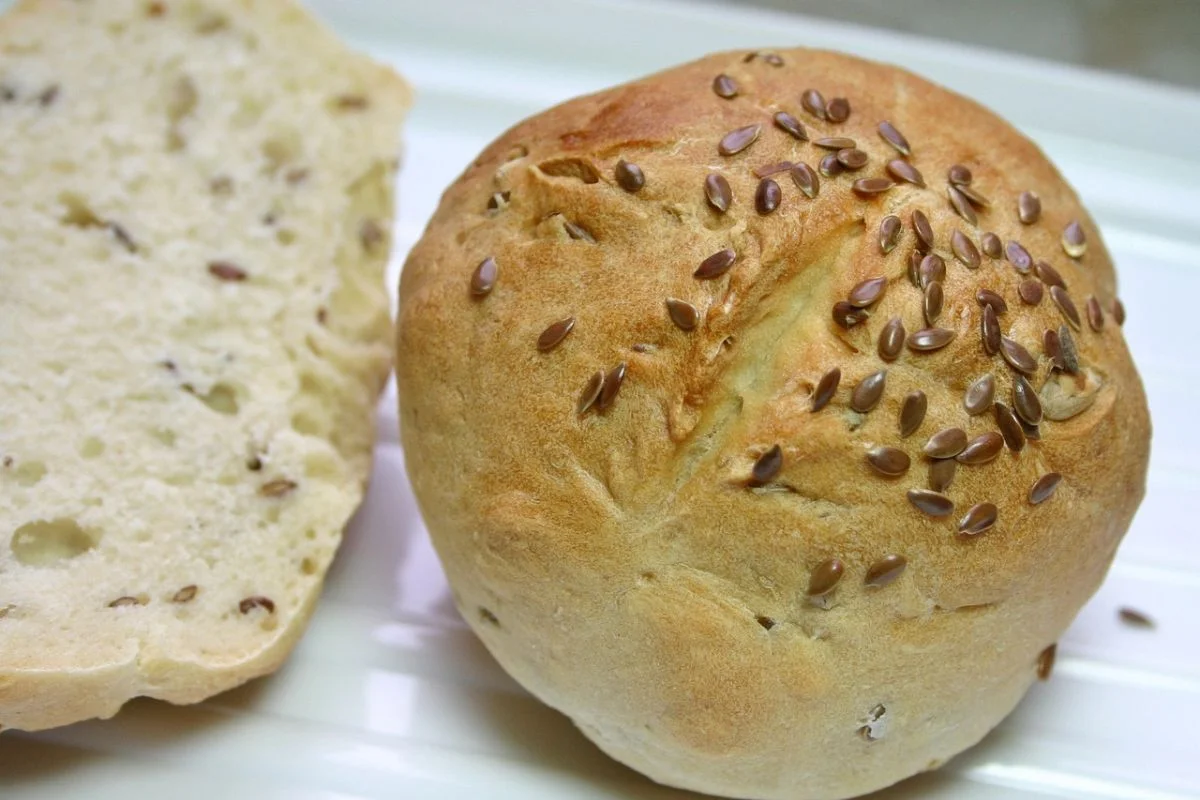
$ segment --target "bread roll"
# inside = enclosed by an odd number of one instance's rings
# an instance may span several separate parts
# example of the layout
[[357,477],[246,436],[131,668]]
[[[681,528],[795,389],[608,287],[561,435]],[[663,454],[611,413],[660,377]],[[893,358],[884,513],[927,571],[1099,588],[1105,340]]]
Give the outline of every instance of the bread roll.
[[409,475],[463,614],[504,668],[543,701],[565,713],[605,752],[665,784],[731,797],[818,800],[856,796],[940,765],[987,734],[1050,666],[1054,643],[1101,581],[1143,493],[1150,427],[1143,390],[1123,338],[1114,270],[1094,221],[1039,148],[984,107],[900,69],[833,52],[723,53],[553,108],[505,132],[450,188],[403,271],[398,337],[401,421]]

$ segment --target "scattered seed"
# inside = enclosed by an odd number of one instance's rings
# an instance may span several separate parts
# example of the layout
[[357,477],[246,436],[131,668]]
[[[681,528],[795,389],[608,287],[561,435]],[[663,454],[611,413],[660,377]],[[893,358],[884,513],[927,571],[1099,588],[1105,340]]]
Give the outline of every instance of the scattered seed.
[[890,554],[875,562],[869,567],[865,575],[864,582],[867,587],[874,588],[881,588],[895,581],[903,572],[907,565],[907,560],[901,555]]
[[878,177],[868,178],[855,180],[852,186],[853,191],[857,194],[864,197],[873,197],[888,191],[895,186],[889,179]]
[[954,331],[941,328],[927,328],[910,334],[907,340],[908,348],[918,352],[930,352],[938,350],[946,346],[952,342],[956,335]]
[[928,457],[936,459],[952,458],[960,454],[967,447],[968,441],[967,434],[961,428],[951,427],[939,431],[929,438],[923,447],[923,451]]
[[984,253],[991,258],[995,259],[1000,258],[1003,254],[1003,248],[1001,238],[992,232],[985,232],[981,238],[981,247]]
[[946,275],[945,262],[941,257],[933,253],[923,256],[919,269],[919,284],[924,291],[932,282],[944,282]]
[[1114,298],[1111,302],[1111,312],[1117,325],[1119,326],[1123,326],[1126,317],[1124,305],[1118,298]]
[[803,108],[816,118],[821,119],[826,119],[826,105],[822,94],[817,89],[806,89],[801,96],[801,104]]
[[990,206],[990,200],[972,187],[968,185],[957,185],[952,187],[964,198],[975,207],[986,208]]
[[196,585],[188,585],[178,590],[172,597],[172,602],[180,604],[190,602],[197,596],[198,588]]
[[1065,361],[1063,355],[1060,339],[1058,333],[1052,329],[1048,329],[1044,332],[1043,341],[1043,350],[1044,354],[1051,363],[1052,368],[1065,370]]
[[1021,375],[1017,375],[1014,381],[1013,390],[1013,408],[1020,419],[1031,425],[1038,425],[1042,421],[1043,411],[1041,403],[1037,393],[1027,379]]
[[820,183],[818,175],[813,169],[803,162],[798,162],[793,167],[790,172],[793,181],[800,190],[810,199],[814,198],[819,194]]
[[929,490],[921,489],[910,489],[907,493],[907,498],[916,509],[929,516],[939,518],[952,515],[954,506],[952,500],[943,494]]
[[1039,426],[1035,425],[1031,425],[1018,417],[1018,421],[1022,428],[1024,434],[1029,441],[1040,441],[1041,438]]
[[757,140],[761,132],[761,124],[754,124],[732,130],[721,139],[718,146],[718,152],[724,156],[732,156],[745,150]]
[[1039,219],[1041,212],[1041,204],[1040,199],[1037,194],[1031,191],[1023,191],[1018,198],[1018,217],[1021,223],[1028,225],[1034,223]]
[[565,231],[572,240],[581,240],[586,242],[595,243],[595,239],[589,231],[581,226],[568,220],[564,220],[563,224]]
[[1085,306],[1088,322],[1093,331],[1100,332],[1103,328],[1105,322],[1102,309],[1098,299],[1094,296],[1089,296]]
[[886,383],[887,370],[880,370],[865,377],[854,389],[851,395],[850,407],[854,410],[861,413],[867,413],[876,407],[882,397]]
[[995,355],[1001,350],[1002,338],[998,321],[996,316],[995,307],[989,304],[984,306],[981,317],[981,336],[984,349],[988,355]]
[[666,305],[670,319],[679,329],[686,332],[694,330],[698,323],[699,315],[695,306],[683,300],[672,298],[667,298]]
[[1038,505],[1049,499],[1055,492],[1062,479],[1062,474],[1055,472],[1051,472],[1045,474],[1038,478],[1032,486],[1029,493],[1029,503],[1033,505]]
[[922,188],[926,186],[924,179],[920,172],[907,161],[900,159],[892,159],[886,166],[887,172],[899,181],[906,182]]
[[1079,259],[1085,254],[1087,247],[1086,235],[1082,226],[1078,221],[1072,221],[1065,227],[1061,237],[1061,244],[1065,253],[1073,259]]
[[771,482],[780,473],[783,463],[783,456],[780,444],[776,444],[758,457],[753,466],[751,476],[751,486],[763,486]]
[[715,94],[720,97],[726,99],[730,99],[737,96],[738,92],[738,87],[733,78],[726,74],[720,74],[713,79],[712,88]]
[[37,98],[39,103],[42,107],[47,107],[53,104],[59,96],[61,90],[58,84],[50,85],[40,93]]
[[881,359],[887,362],[893,362],[898,358],[903,348],[906,334],[902,320],[898,316],[892,318],[885,324],[880,333],[877,350]]
[[626,362],[621,362],[610,370],[605,376],[599,396],[596,402],[597,411],[605,411],[613,404],[626,376],[627,368]]
[[881,252],[885,255],[890,253],[897,246],[902,230],[902,224],[900,218],[894,215],[887,215],[881,220],[879,232],[879,244]]
[[913,286],[917,288],[921,288],[920,267],[923,257],[921,253],[918,249],[914,249],[909,255],[908,264],[908,277]]
[[1036,306],[1042,301],[1043,295],[1043,284],[1039,281],[1033,278],[1025,278],[1018,286],[1018,294],[1021,300],[1026,304]]
[[490,256],[479,263],[473,272],[470,283],[471,294],[477,297],[488,295],[493,289],[498,277],[498,266],[496,260]]
[[1073,301],[1065,289],[1057,286],[1050,287],[1050,294],[1052,299],[1064,316],[1076,330],[1080,330],[1082,326],[1079,313]]
[[869,313],[864,309],[858,308],[845,301],[839,301],[833,305],[832,316],[835,323],[844,328],[848,329],[863,322],[869,317]]
[[1029,273],[1033,265],[1033,260],[1027,250],[1018,242],[1014,240],[1009,240],[1005,245],[1005,254],[1009,262],[1016,268],[1019,273],[1024,274]]
[[1040,260],[1035,263],[1035,273],[1040,280],[1048,286],[1059,286],[1066,290],[1066,285],[1059,272],[1051,265],[1044,261]]
[[1044,681],[1048,680],[1051,676],[1055,660],[1057,644],[1053,644],[1043,650],[1039,655],[1037,663],[1037,676],[1039,680]]
[[818,164],[818,172],[825,177],[830,178],[835,177],[845,171],[835,154],[830,153],[823,157]]
[[990,409],[994,401],[996,388],[994,377],[990,372],[979,378],[970,385],[964,394],[964,407],[969,415],[975,416],[985,412]]
[[1072,334],[1066,325],[1060,325],[1058,333],[1065,371],[1069,374],[1075,375],[1079,372],[1080,366],[1077,348]]
[[971,239],[960,230],[956,229],[951,234],[951,248],[957,260],[970,269],[977,269],[981,264],[981,254]]
[[840,382],[841,374],[840,368],[834,368],[823,375],[813,393],[811,410],[815,413],[824,408],[829,403],[836,392]]
[[837,151],[850,150],[856,148],[856,141],[847,137],[823,137],[812,141],[815,146],[830,150]]
[[107,607],[116,608],[140,605],[144,605],[146,604],[137,598],[132,596],[123,596],[109,603]]
[[743,63],[748,63],[760,57],[768,64],[774,67],[782,67],[785,61],[777,53],[769,52],[756,52],[749,53],[749,54],[743,58]]
[[911,461],[909,456],[903,451],[897,448],[885,446],[878,446],[869,450],[867,454],[867,460],[876,471],[885,476],[894,477],[902,475],[908,471]]
[[844,575],[844,565],[840,560],[833,558],[822,562],[815,567],[810,574],[809,584],[806,593],[808,597],[822,597],[833,591]]
[[758,185],[755,196],[756,211],[761,215],[767,215],[778,209],[782,196],[781,190],[777,182],[769,178],[763,178]]
[[774,115],[774,121],[777,127],[786,132],[795,138],[800,141],[808,141],[809,137],[802,123],[794,116],[789,113],[780,111]]
[[729,208],[732,202],[732,191],[727,179],[717,173],[710,173],[705,180],[704,186],[706,198],[710,206],[720,213],[725,213]]
[[964,220],[973,225],[977,224],[978,220],[976,213],[970,202],[960,188],[953,185],[947,186],[947,195],[951,205],[957,214]]
[[874,277],[861,281],[849,292],[848,301],[851,305],[861,308],[869,306],[876,302],[882,295],[887,285],[887,279],[883,277]]
[[837,156],[839,163],[848,170],[854,171],[866,166],[869,160],[869,156],[863,151],[852,146],[837,151]]
[[772,176],[776,174],[790,170],[794,166],[793,162],[787,161],[776,162],[759,167],[754,170],[753,174],[760,179]]
[[243,599],[239,604],[239,610],[241,614],[245,615],[257,608],[262,608],[269,614],[275,613],[276,607],[275,603],[269,598],[260,596],[254,596]]
[[641,169],[635,164],[626,161],[622,159],[616,165],[614,172],[617,183],[625,190],[632,193],[638,191],[644,187],[645,183],[645,178]]
[[829,101],[826,108],[826,116],[829,122],[840,124],[844,122],[849,118],[851,111],[849,102],[846,98],[840,97],[836,97]]
[[297,482],[292,480],[280,478],[269,481],[259,488],[259,494],[264,497],[277,498],[283,497],[290,493],[298,487]]
[[929,325],[935,324],[942,311],[944,300],[944,293],[941,281],[930,281],[925,288],[923,300],[923,309],[926,320]]
[[958,533],[967,536],[973,536],[981,534],[992,528],[998,518],[998,510],[995,504],[989,503],[980,503],[971,507],[959,522]]
[[717,252],[703,260],[694,273],[695,278],[703,280],[718,278],[724,274],[732,267],[736,260],[736,252],[728,248]]
[[1037,361],[1024,346],[1005,336],[1001,337],[1000,351],[1003,358],[1014,370],[1032,375],[1037,371]]
[[212,261],[207,264],[208,272],[219,280],[226,282],[240,282],[246,280],[249,274],[246,271],[232,262],[224,261]]
[[957,471],[958,462],[953,459],[939,459],[931,462],[929,470],[929,478],[930,488],[933,492],[944,493],[952,483]]
[[1123,607],[1118,610],[1119,619],[1124,623],[1132,627],[1147,629],[1152,629],[1156,627],[1155,623],[1152,618],[1144,613],[1129,607]]
[[920,390],[913,390],[906,395],[899,416],[899,430],[901,438],[906,438],[916,432],[922,424],[926,415],[928,403],[925,393]]
[[605,373],[602,369],[592,374],[585,386],[577,402],[576,412],[580,415],[586,413],[598,400],[604,385],[605,377]]
[[973,179],[970,169],[963,165],[959,164],[954,164],[949,169],[947,175],[948,181],[952,184],[958,186],[969,185]]
[[1005,442],[1001,434],[990,431],[979,435],[970,441],[961,453],[956,456],[956,460],[965,465],[978,465],[988,463],[995,459],[1005,446]]
[[1007,304],[1001,296],[995,292],[989,289],[979,289],[976,294],[976,298],[981,307],[989,305],[993,307],[995,313],[1000,314],[1005,313],[1008,309]]
[[928,253],[932,251],[935,243],[933,231],[927,216],[923,211],[917,209],[912,212],[911,219],[912,226],[916,235],[918,246],[918,250],[923,253]]
[[911,154],[911,149],[907,140],[893,124],[888,121],[883,121],[878,124],[877,129],[881,137],[890,145],[903,155],[907,156]]
[[995,419],[1006,445],[1014,452],[1019,452],[1024,448],[1026,441],[1024,430],[1011,410],[1004,403],[996,402],[993,407]]

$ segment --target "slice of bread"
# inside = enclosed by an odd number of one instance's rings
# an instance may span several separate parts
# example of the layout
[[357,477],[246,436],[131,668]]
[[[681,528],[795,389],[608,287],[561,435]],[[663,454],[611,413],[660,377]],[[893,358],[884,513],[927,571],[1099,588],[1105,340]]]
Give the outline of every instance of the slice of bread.
[[392,71],[353,53],[291,1],[274,0],[25,0],[0,19],[0,727],[35,730],[111,714],[136,695],[192,703],[277,668],[301,633],[348,519],[361,499],[371,462],[374,405],[390,367],[389,298],[384,285],[400,124],[411,99],[408,88]]

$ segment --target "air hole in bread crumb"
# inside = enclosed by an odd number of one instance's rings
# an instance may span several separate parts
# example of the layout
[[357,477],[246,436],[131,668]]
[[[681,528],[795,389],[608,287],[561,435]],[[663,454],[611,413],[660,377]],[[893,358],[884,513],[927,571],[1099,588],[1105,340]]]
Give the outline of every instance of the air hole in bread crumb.
[[591,163],[584,159],[576,157],[563,157],[544,161],[538,164],[540,171],[546,175],[554,177],[573,178],[588,184],[596,184],[600,178],[599,170]]
[[100,439],[96,437],[87,437],[82,443],[80,447],[80,457],[87,459],[97,458],[105,452],[105,443]]
[[0,621],[8,616],[13,611],[18,607],[12,604],[7,604],[0,607]]
[[17,481],[21,486],[30,487],[35,485],[40,482],[47,472],[47,469],[43,462],[34,460],[19,463],[13,473]]
[[167,428],[157,427],[150,430],[151,435],[161,443],[168,447],[172,447],[176,444],[177,434],[172,430]]
[[83,197],[71,192],[63,192],[58,197],[58,201],[65,208],[59,219],[61,223],[69,226],[82,228],[103,227],[105,223],[96,214]]
[[240,409],[235,389],[226,383],[218,382],[211,387],[206,394],[195,394],[206,406],[219,413],[227,415],[236,415]]
[[488,609],[482,606],[478,608],[479,615],[481,620],[496,627],[500,627],[500,623],[497,617]]
[[273,175],[287,164],[297,159],[301,151],[301,144],[299,136],[295,131],[288,131],[277,135],[264,141],[261,147],[261,153],[264,161],[263,172]]
[[301,574],[308,576],[316,575],[317,569],[317,564],[313,559],[305,557],[301,562],[300,567]]
[[97,538],[88,533],[73,519],[61,518],[49,521],[39,520],[27,523],[17,528],[11,539],[10,548],[17,561],[23,565],[38,567],[52,566],[62,561],[73,559],[93,549],[97,543]]
[[194,111],[198,103],[199,95],[193,80],[188,75],[179,75],[174,78],[166,90],[166,111],[170,125],[175,126]]
[[308,477],[320,480],[334,481],[339,475],[338,463],[331,454],[324,452],[320,452],[307,455],[304,464],[305,473]]
[[292,427],[299,433],[305,435],[320,436],[323,429],[319,422],[306,413],[303,412],[293,415],[291,422]]
[[643,581],[648,582],[652,582],[657,580],[658,576],[656,572],[652,571],[646,571],[641,573],[640,578]]
[[316,540],[317,536],[315,529],[310,528],[305,531],[305,538],[310,541]]
[[296,241],[297,235],[294,231],[284,228],[276,229],[275,238],[278,243],[284,246],[290,246]]
[[759,615],[756,620],[760,626],[769,631],[777,624],[775,620],[767,616]]

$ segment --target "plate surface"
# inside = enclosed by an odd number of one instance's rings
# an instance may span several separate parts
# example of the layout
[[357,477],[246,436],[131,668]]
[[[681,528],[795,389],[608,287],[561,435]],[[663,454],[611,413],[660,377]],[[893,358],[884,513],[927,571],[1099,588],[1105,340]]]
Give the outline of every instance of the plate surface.
[[[1156,432],[1148,495],[1107,582],[1062,640],[1054,681],[1036,686],[1014,715],[979,746],[942,769],[881,793],[877,800],[990,800],[1041,797],[1165,800],[1200,797],[1200,749],[1194,728],[1200,716],[1200,519],[1200,433],[1191,392],[1200,392],[1197,332],[1188,305],[1200,296],[1200,95],[970,49],[793,17],[681,3],[598,0],[445,0],[421,3],[380,0],[317,0],[315,10],[351,41],[399,67],[419,89],[408,133],[393,281],[443,189],[489,140],[516,121],[561,100],[716,50],[795,43],[831,47],[901,64],[983,101],[1034,137],[1080,191],[1118,261],[1129,319],[1124,329],[1147,385]],[[657,786],[602,756],[564,718],[533,700],[497,667],[457,616],[406,481],[391,388],[381,404],[376,471],[368,499],[351,526],[309,633],[281,673],[192,708],[136,701],[114,720],[0,739],[0,795],[7,799],[284,798],[303,800],[490,798],[634,798],[640,800],[698,797]],[[1120,625],[1115,610],[1135,606],[1158,621],[1153,632]]]

